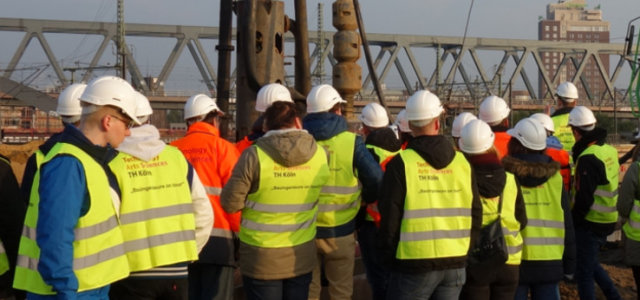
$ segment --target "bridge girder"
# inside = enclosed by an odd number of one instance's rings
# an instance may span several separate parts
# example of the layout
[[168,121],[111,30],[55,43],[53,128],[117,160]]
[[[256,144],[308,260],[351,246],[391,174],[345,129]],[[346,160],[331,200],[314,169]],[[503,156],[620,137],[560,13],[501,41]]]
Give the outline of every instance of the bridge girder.
[[[563,57],[558,67],[572,63],[576,70],[575,76],[568,80],[584,82],[583,71],[588,60],[593,59],[605,84],[605,91],[600,95],[594,95],[585,83],[590,104],[596,105],[604,99],[615,99],[615,85],[624,69],[632,69],[623,54],[623,44],[583,43],[560,42],[517,39],[467,38],[463,46],[461,37],[427,36],[392,34],[368,34],[367,38],[373,49],[380,48],[373,65],[382,84],[394,67],[407,94],[412,93],[416,88],[410,83],[415,82],[416,86],[442,92],[442,88],[450,88],[459,80],[466,91],[474,101],[489,94],[499,94],[507,98],[518,80],[522,80],[530,97],[535,100],[551,97],[560,78],[559,72],[552,77],[543,72],[545,64],[539,55],[544,52],[559,52]],[[9,80],[33,38],[37,38],[59,82],[65,87],[69,82],[59,60],[51,50],[45,34],[50,33],[93,35],[103,37],[94,54],[82,80],[87,82],[92,76],[91,68],[96,68],[110,42],[115,42],[117,23],[28,19],[0,18],[0,32],[23,32],[24,34],[2,76]],[[195,63],[202,80],[211,92],[215,89],[216,73],[212,60],[215,55],[214,49],[205,49],[201,42],[205,40],[218,40],[218,27],[144,24],[126,24],[126,37],[147,37],[168,38],[176,40],[173,48],[158,74],[151,74],[162,85],[169,77],[186,46]],[[332,55],[333,41],[331,32],[325,32],[324,49],[319,49],[318,40],[313,39],[308,42],[315,47],[311,56],[315,74],[320,64],[337,64]],[[127,54],[128,69],[134,83],[146,93],[151,92],[133,55],[129,50]],[[602,61],[600,55],[608,55],[619,59],[612,73]],[[423,49],[436,50],[436,54],[425,61],[436,63],[430,66],[415,53]],[[543,82],[543,91],[538,93],[529,80],[531,71],[536,72],[534,76]],[[364,81],[362,93],[373,93],[369,74]],[[478,54],[479,50],[501,59],[498,63],[494,57],[485,62]],[[501,78],[507,78],[506,88],[502,90]],[[525,64],[533,62],[535,69],[527,68]],[[286,40],[290,43],[294,38],[288,33]],[[484,66],[493,66],[493,72],[489,72]],[[482,81],[474,83],[473,74]],[[315,32],[310,32],[309,36],[317,36]],[[467,56],[470,63],[463,63]],[[638,80],[636,75],[632,74],[633,80]]]

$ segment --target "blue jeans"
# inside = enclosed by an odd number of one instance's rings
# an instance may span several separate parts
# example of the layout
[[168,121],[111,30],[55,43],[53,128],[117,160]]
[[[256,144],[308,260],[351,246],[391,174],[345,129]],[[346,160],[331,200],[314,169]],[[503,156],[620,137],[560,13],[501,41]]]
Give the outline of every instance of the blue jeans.
[[292,278],[277,280],[261,280],[245,276],[243,276],[243,289],[247,300],[275,300],[279,299],[286,300],[290,300],[307,299],[309,292],[309,287],[312,277],[312,272]]
[[376,240],[377,228],[374,222],[370,221],[365,221],[358,231],[357,235],[363,262],[366,270],[366,276],[372,291],[372,300],[384,300],[386,297],[389,273],[382,265],[379,258],[379,252],[376,246]]
[[397,300],[417,300],[424,299],[443,300],[458,299],[463,285],[465,281],[465,268],[441,270],[417,274],[411,274],[392,272],[391,271],[387,293],[387,298]]
[[591,300],[595,299],[594,280],[600,287],[607,299],[621,299],[621,298],[607,272],[603,269],[598,260],[598,255],[600,247],[606,242],[605,237],[599,236],[587,229],[575,227],[577,268],[575,274],[579,295],[581,300]]
[[524,284],[518,285],[515,296],[514,300],[527,300],[528,298],[529,290],[531,293],[531,300],[560,300],[560,297],[558,283],[543,283],[541,284]]

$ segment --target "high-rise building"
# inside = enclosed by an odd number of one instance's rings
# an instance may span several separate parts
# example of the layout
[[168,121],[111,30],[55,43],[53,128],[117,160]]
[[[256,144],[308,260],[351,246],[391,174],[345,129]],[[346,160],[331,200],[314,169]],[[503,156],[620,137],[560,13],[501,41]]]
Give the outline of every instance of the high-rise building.
[[[559,0],[558,3],[547,4],[546,19],[539,20],[539,40],[550,41],[560,41],[586,43],[609,43],[610,22],[602,20],[602,13],[599,7],[592,9],[586,9],[586,0]],[[567,59],[564,65],[560,66],[564,54],[557,52],[541,52],[541,58],[543,62],[543,67],[551,81],[559,73],[557,83],[565,81],[574,81],[579,91],[580,99],[587,99],[587,94],[582,81],[583,79],[594,99],[599,99],[606,90],[606,86],[594,59],[590,57],[581,75],[582,79],[578,78],[574,80],[576,73],[576,67],[571,59]],[[600,55],[604,70],[609,74],[609,55]],[[546,89],[541,75],[539,81],[540,98],[545,95]],[[575,60],[578,67],[583,58],[584,54],[576,53]]]

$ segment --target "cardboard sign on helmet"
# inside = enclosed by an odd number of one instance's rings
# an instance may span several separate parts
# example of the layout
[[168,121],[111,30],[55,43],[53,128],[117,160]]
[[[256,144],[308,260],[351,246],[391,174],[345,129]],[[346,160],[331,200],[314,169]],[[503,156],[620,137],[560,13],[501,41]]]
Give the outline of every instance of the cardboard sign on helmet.
[[461,151],[468,154],[478,154],[483,153],[492,147],[495,139],[495,135],[488,124],[478,119],[471,120],[462,128],[458,145]]
[[140,125],[139,121],[136,117],[136,110],[135,91],[131,85],[121,78],[114,76],[103,76],[95,79],[88,83],[84,91],[80,97],[80,101],[100,106],[110,105],[121,109],[121,111],[137,124]]
[[508,130],[507,133],[517,140],[525,147],[532,150],[544,150],[546,147],[546,140],[547,136],[546,131],[542,124],[538,120],[529,118],[526,118],[519,121],[514,128]]
[[389,119],[386,110],[380,104],[373,102],[375,103],[370,103],[366,105],[363,109],[359,118],[363,123],[365,125],[374,128],[380,128],[389,125]]
[[290,92],[286,87],[278,83],[271,83],[262,87],[258,92],[256,100],[256,104],[255,109],[259,112],[265,112],[267,108],[269,108],[273,102],[280,101],[289,102],[293,102]]
[[441,115],[444,111],[444,109],[439,98],[434,94],[429,91],[425,90],[415,92],[407,101],[406,106],[406,112],[407,120],[411,121],[418,120],[423,120],[432,119],[437,117]]

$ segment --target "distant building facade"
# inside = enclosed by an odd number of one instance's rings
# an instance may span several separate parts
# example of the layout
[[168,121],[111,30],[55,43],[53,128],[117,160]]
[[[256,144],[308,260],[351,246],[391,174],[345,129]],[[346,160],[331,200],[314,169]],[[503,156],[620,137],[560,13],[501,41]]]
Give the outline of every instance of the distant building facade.
[[[590,10],[586,9],[586,0],[561,0],[556,3],[547,4],[546,19],[539,20],[539,40],[550,41],[560,41],[590,43],[609,43],[610,35],[610,22],[602,20],[602,11],[598,8]],[[564,54],[556,52],[541,52],[544,70],[551,81],[559,72],[557,83],[565,81],[574,81],[579,91],[580,99],[587,99],[587,94],[583,80],[594,99],[599,99],[606,90],[605,82],[594,60],[590,58],[581,74],[582,79],[573,80],[576,74],[576,65],[569,59],[560,67]],[[609,55],[600,55],[604,70],[609,74]],[[546,88],[541,74],[539,80],[540,97],[545,96]],[[576,54],[576,63],[579,65],[583,58],[583,54]],[[547,93],[547,97],[553,97]]]

